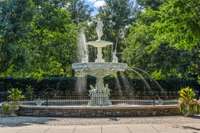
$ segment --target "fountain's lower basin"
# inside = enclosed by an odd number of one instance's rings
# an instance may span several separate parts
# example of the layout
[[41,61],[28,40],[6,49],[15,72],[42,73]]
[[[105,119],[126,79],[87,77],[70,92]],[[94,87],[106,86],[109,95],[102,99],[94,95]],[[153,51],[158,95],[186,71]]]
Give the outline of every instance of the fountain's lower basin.
[[169,116],[180,115],[179,109],[177,105],[115,105],[99,107],[97,106],[37,106],[25,105],[21,105],[18,114],[22,116],[30,116],[49,117],[133,117],[152,116]]
[[[48,107],[45,101],[43,100],[41,105],[36,105],[37,101],[30,101],[22,102],[22,104],[19,109],[18,114],[21,116],[29,116],[50,117],[134,117],[139,116],[137,117],[146,116],[169,116],[178,115],[180,114],[179,109],[177,104],[177,100],[163,100],[162,105],[155,101],[151,100],[128,100],[122,102],[122,100],[111,100],[112,104],[113,105],[105,106],[89,106],[86,104],[90,101],[88,100],[56,100],[49,100],[48,103]],[[155,103],[155,105],[152,104]]]

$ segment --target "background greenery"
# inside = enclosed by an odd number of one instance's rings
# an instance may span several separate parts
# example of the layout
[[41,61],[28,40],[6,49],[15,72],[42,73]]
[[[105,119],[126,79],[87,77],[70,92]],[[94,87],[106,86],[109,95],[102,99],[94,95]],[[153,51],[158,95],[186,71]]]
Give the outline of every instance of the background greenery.
[[[104,39],[114,42],[113,50],[117,50],[120,60],[129,64],[129,66],[139,67],[150,73],[153,78],[159,80],[164,80],[172,78],[178,78],[188,80],[193,80],[198,81],[200,76],[200,51],[200,0],[137,0],[136,4],[133,0],[105,0],[107,6],[100,8],[98,16],[103,20],[105,25],[104,30]],[[81,0],[6,0],[0,2],[0,77],[29,78],[41,79],[46,77],[65,76],[72,76],[71,64],[76,61],[76,46],[78,29],[80,28],[81,23],[86,23],[93,19],[92,13],[93,7]],[[87,33],[88,39],[95,39],[97,35],[93,35],[94,25],[88,29]]]

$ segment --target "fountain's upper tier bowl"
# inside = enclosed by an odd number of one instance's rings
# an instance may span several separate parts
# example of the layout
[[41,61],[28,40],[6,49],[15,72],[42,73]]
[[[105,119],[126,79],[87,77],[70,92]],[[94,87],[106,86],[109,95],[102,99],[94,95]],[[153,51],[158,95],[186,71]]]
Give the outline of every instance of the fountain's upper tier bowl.
[[94,47],[101,48],[106,47],[110,45],[113,45],[113,43],[111,42],[100,40],[96,40],[98,41],[91,41],[86,44]]
[[124,63],[113,63],[109,62],[103,63],[96,63],[90,62],[92,63],[76,63],[72,64],[72,69],[75,70],[77,76],[83,76],[87,75],[98,76],[105,77],[105,76],[114,74],[118,71],[122,71],[122,72],[126,70],[128,67],[128,65]]

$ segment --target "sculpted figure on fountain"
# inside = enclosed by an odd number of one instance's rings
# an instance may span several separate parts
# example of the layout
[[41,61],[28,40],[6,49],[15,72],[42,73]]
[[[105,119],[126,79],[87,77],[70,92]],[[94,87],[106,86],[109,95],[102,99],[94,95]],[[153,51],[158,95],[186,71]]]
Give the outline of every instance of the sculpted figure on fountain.
[[98,38],[98,41],[100,41],[103,35],[103,28],[104,24],[103,23],[100,19],[99,17],[97,20],[97,25],[96,30]]

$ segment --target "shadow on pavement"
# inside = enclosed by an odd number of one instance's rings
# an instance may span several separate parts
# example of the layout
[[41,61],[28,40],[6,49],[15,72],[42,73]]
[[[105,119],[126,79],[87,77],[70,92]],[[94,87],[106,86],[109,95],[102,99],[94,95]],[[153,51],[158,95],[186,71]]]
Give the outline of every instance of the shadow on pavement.
[[192,116],[191,118],[196,119],[200,119],[200,115],[194,115],[196,116]]
[[198,128],[190,126],[183,126],[184,129],[189,129],[193,130],[200,131],[200,128]]
[[45,117],[36,117],[38,118],[34,117],[0,117],[0,127],[16,127],[29,126],[35,124],[43,125],[44,124],[48,124],[49,121],[56,121],[56,119]]

